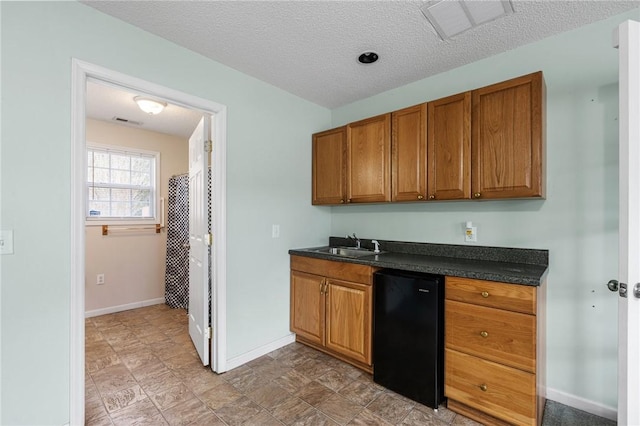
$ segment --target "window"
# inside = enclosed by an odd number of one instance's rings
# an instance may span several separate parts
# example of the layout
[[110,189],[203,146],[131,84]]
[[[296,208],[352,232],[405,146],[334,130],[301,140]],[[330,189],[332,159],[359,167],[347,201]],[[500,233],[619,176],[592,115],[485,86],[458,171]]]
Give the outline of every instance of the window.
[[87,200],[86,213],[87,221],[107,222],[112,223],[116,221],[128,223],[137,222],[143,223],[157,220],[158,215],[159,186],[157,180],[159,173],[159,153],[126,148],[93,145],[89,145],[87,149]]

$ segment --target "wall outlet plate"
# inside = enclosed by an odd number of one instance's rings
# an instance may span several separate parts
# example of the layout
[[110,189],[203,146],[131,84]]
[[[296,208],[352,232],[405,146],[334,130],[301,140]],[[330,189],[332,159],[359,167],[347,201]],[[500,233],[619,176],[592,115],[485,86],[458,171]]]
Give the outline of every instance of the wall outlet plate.
[[7,254],[14,254],[13,241],[13,230],[0,230],[0,254],[4,255]]
[[475,227],[471,227],[469,228],[465,228],[465,242],[477,242],[477,228]]

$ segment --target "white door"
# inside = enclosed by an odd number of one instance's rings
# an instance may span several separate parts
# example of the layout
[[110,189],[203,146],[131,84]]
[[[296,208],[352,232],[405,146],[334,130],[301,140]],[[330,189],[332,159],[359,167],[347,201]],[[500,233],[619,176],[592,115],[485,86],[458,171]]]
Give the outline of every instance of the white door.
[[[628,21],[619,26],[617,39],[619,47],[619,189],[619,284],[610,282],[610,289],[619,291],[618,316],[618,425],[640,425],[640,283],[640,224],[640,22]],[[636,295],[636,285],[639,291]]]
[[210,118],[206,115],[201,120],[189,140],[189,284],[189,304],[188,308],[189,322],[189,333],[204,365],[209,365],[209,307],[208,303],[209,289],[209,262],[208,247],[210,243],[208,232],[208,159],[205,144],[209,142],[210,128]]

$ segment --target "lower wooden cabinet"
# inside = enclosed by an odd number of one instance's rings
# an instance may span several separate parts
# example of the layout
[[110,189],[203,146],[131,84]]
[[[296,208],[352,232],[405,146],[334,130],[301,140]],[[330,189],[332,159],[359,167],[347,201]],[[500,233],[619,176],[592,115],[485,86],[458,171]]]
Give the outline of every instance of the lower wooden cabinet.
[[364,265],[360,265],[296,256],[291,256],[291,299],[290,328],[296,335],[296,340],[333,355],[366,371],[372,372],[372,278],[376,268]]
[[540,290],[545,288],[461,278],[447,277],[445,283],[445,391],[450,409],[485,424],[541,425],[544,403],[544,363],[543,348],[544,340],[540,335],[544,330],[544,296]]

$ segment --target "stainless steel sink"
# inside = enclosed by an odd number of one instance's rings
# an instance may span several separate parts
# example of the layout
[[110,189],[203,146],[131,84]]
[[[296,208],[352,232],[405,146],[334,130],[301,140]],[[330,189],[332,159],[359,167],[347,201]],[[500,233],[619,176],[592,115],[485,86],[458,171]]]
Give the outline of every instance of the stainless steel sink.
[[325,247],[321,248],[312,250],[320,253],[325,253],[338,256],[347,257],[351,257],[355,258],[378,254],[380,253],[375,253],[371,250],[366,249],[351,247]]

